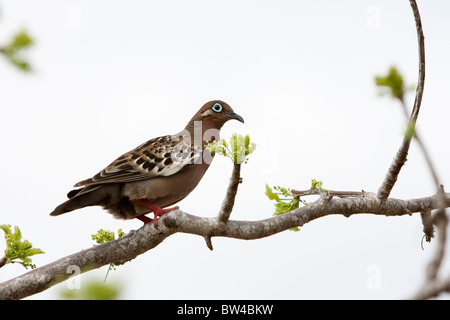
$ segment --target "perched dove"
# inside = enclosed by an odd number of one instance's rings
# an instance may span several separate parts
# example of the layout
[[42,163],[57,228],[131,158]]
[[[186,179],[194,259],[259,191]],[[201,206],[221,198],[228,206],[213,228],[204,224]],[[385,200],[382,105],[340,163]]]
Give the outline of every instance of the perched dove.
[[234,112],[228,104],[220,100],[216,100],[205,103],[188,123],[183,131],[173,135],[164,136],[152,139],[119,157],[104,169],[91,178],[79,182],[73,187],[81,187],[70,191],[67,195],[69,199],[57,207],[50,215],[55,216],[88,206],[101,206],[117,218],[124,219],[137,218],[146,223],[153,220],[144,214],[153,212],[154,216],[153,223],[157,226],[158,217],[170,211],[178,209],[179,207],[165,208],[182,200],[196,187],[211,163],[213,156],[209,151],[205,150],[206,141],[219,140],[220,129],[228,120],[235,119],[244,123],[243,118]]

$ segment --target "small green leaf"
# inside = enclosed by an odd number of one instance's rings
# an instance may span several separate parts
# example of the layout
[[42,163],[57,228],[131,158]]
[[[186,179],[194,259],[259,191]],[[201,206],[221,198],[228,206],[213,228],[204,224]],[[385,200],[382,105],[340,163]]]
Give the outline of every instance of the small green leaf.
[[267,183],[266,186],[266,191],[265,193],[270,200],[273,200],[280,201],[278,194],[273,192],[271,188],[270,188]]
[[249,153],[250,149],[249,150],[250,143],[250,139],[249,135],[246,135],[245,138],[245,146],[244,144],[245,151],[245,155],[246,157]]
[[14,48],[17,49],[21,49],[29,47],[33,44],[33,41],[29,36],[25,30],[22,30],[15,36],[9,46]]
[[392,66],[389,70],[388,74],[385,76],[375,76],[375,82],[378,87],[383,87],[387,90],[385,93],[395,98],[399,99],[403,101],[404,95],[406,91],[402,75],[399,72],[396,68]]

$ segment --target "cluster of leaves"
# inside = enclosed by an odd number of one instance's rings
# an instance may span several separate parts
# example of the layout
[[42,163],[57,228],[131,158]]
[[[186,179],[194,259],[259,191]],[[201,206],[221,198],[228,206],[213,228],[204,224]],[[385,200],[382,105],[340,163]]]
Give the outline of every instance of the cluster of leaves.
[[223,138],[219,141],[209,142],[207,141],[205,148],[212,153],[216,153],[227,157],[237,164],[246,163],[248,162],[248,155],[252,153],[256,149],[256,144],[250,141],[249,135],[242,136],[242,135],[235,133],[230,137],[228,144]]
[[[113,231],[109,231],[101,229],[99,230],[98,230],[96,234],[91,235],[92,240],[95,240],[97,244],[101,244],[112,241],[116,239],[115,233]],[[121,263],[115,262],[117,263],[111,263],[109,266],[108,271],[105,277],[105,281],[108,275],[110,270],[115,270],[117,266],[123,264]],[[118,229],[117,235],[117,239],[120,239],[124,234],[125,233],[121,230],[123,229]]]
[[6,263],[19,263],[23,265],[26,269],[30,266],[33,270],[36,266],[32,262],[31,256],[44,253],[41,249],[37,248],[33,248],[32,244],[27,240],[22,240],[22,234],[18,226],[14,226],[14,232],[11,231],[11,225],[2,224],[0,227],[5,233],[6,247],[5,253]]
[[327,192],[328,190],[323,188],[322,181],[316,180],[317,179],[312,179],[311,184],[311,189],[317,189],[321,191]]
[[13,37],[13,38],[7,45],[0,48],[0,52],[14,65],[19,69],[23,71],[29,71],[31,68],[30,64],[22,56],[23,50],[28,48],[33,45],[33,41],[26,31],[22,30]]
[[[278,215],[291,211],[298,208],[300,203],[306,204],[301,200],[297,197],[292,194],[291,189],[278,186],[274,186],[272,190],[266,183],[266,191],[265,193],[270,200],[276,200],[275,207],[275,211],[273,215],[277,216]],[[299,231],[299,227],[294,227],[289,230],[295,231]]]
[[[291,189],[279,186],[274,186],[272,190],[266,183],[266,190],[265,195],[271,200],[275,200],[275,211],[273,215],[276,216],[299,208],[300,203],[307,205],[308,203],[292,193]],[[322,191],[328,191],[322,187],[322,181],[319,181],[313,178],[311,184],[311,189],[318,189]],[[294,227],[289,230],[295,231],[299,231],[299,227]]]
[[[115,240],[115,234],[113,231],[109,231],[101,229],[99,230],[98,230],[96,234],[91,235],[92,240],[94,240],[98,243],[96,244],[101,244]],[[118,229],[118,239],[122,237],[124,234],[125,233],[121,230],[123,229]]]

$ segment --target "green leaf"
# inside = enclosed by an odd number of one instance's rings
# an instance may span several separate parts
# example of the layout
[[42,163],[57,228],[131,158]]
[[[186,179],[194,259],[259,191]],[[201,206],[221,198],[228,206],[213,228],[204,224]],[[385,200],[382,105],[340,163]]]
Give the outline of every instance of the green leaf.
[[395,98],[402,100],[406,91],[404,83],[403,78],[399,72],[396,68],[392,66],[389,70],[388,74],[385,76],[375,76],[375,82],[378,87],[382,87],[386,89],[386,93]]
[[280,201],[278,194],[273,192],[271,188],[270,188],[267,183],[266,186],[266,191],[265,193],[270,200],[273,200]]
[[33,248],[32,244],[27,240],[22,240],[22,234],[18,226],[14,226],[14,232],[11,231],[11,225],[0,225],[0,229],[1,229],[5,232],[6,247],[5,251],[6,263],[19,263],[23,265],[26,269],[30,266],[33,270],[36,266],[32,262],[31,256],[44,253],[41,249],[37,248]]
[[[275,207],[275,211],[273,215],[277,216],[278,215],[294,210],[298,208],[301,201],[298,198],[294,197],[289,188],[285,188],[280,186],[276,186],[272,189],[276,190],[274,192],[266,183],[266,190],[265,195],[271,200],[276,200]],[[294,227],[289,230],[295,231],[299,231],[299,227]],[[280,198],[280,195],[284,197],[285,198]]]
[[23,71],[29,71],[31,68],[30,64],[26,61],[24,59],[21,54],[23,50],[28,48],[32,46],[34,42],[25,30],[22,30],[14,36],[14,38],[5,47],[1,48],[0,52],[4,54],[7,59],[14,65],[18,68]]
[[22,30],[15,36],[10,44],[10,46],[11,46],[17,49],[21,49],[29,47],[33,44],[33,41],[29,36],[25,30]]

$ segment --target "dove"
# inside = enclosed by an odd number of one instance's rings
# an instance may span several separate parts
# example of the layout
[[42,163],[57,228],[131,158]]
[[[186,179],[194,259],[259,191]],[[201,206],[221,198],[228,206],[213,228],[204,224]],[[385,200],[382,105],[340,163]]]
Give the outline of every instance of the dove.
[[[234,119],[244,123],[244,119],[234,111],[227,103],[220,100],[214,100],[206,103],[196,112],[182,131],[172,135],[167,135],[151,139],[132,150],[120,156],[110,164],[91,178],[80,181],[74,185],[75,189],[67,193],[69,199],[58,206],[50,213],[52,217],[89,206],[101,206],[118,219],[130,219],[137,218],[145,224],[153,221],[154,226],[158,226],[158,218],[168,212],[179,209],[179,207],[168,207],[179,202],[191,193],[198,184],[209,167],[214,157],[205,147],[207,142],[220,141],[220,130],[227,121]],[[153,219],[145,215],[153,212]]]

